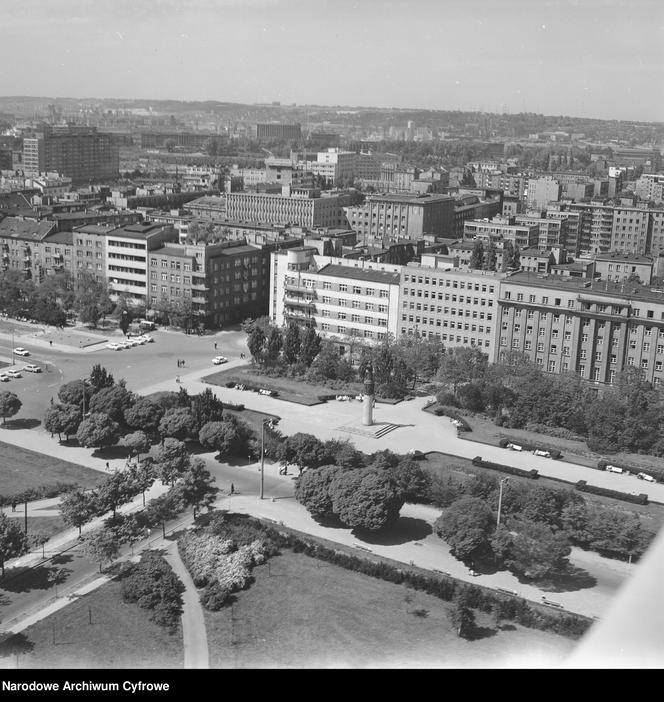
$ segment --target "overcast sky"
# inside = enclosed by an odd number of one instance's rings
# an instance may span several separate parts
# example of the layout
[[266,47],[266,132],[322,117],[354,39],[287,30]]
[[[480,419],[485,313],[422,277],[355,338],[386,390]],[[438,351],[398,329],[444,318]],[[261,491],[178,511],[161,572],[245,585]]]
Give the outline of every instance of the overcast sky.
[[60,97],[98,97],[265,102],[358,106],[383,106],[543,113],[647,121],[664,119],[664,0],[313,0],[2,0],[2,58],[0,65],[0,94]]

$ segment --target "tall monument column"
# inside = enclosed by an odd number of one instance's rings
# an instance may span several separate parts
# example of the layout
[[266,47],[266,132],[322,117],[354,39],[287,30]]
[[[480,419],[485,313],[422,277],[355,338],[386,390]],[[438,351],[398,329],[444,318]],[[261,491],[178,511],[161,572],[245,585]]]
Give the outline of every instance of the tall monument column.
[[369,426],[373,425],[373,409],[375,398],[375,394],[373,373],[370,366],[365,373],[364,384],[363,407],[362,425]]

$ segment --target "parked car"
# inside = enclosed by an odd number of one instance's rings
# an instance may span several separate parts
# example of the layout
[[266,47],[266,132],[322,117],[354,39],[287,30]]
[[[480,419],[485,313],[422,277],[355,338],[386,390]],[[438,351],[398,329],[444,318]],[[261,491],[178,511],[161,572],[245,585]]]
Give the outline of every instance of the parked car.
[[648,481],[649,482],[655,482],[655,479],[650,475],[646,474],[642,472],[638,472],[640,473],[637,473],[637,478]]
[[113,342],[106,344],[106,348],[110,350],[122,350],[123,347],[122,347],[119,343]]
[[154,338],[148,334],[143,334],[142,337],[146,343],[152,343],[154,342]]
[[508,443],[506,448],[517,451],[521,451],[523,450],[522,446],[516,444],[510,443]]
[[218,365],[223,364],[228,362],[227,358],[223,356],[217,356],[213,358],[213,363],[214,365]]
[[7,375],[11,378],[22,378],[22,374],[17,370],[11,369],[6,371],[6,375]]
[[42,368],[41,367],[34,364],[29,364],[24,367],[24,370],[28,372],[38,373],[42,372]]
[[610,464],[605,467],[606,472],[607,471],[621,474],[625,471],[621,468]]
[[28,356],[30,355],[29,351],[24,348],[20,347],[18,347],[14,349],[14,354],[21,356]]
[[8,382],[12,379],[5,373],[0,373],[0,382]]

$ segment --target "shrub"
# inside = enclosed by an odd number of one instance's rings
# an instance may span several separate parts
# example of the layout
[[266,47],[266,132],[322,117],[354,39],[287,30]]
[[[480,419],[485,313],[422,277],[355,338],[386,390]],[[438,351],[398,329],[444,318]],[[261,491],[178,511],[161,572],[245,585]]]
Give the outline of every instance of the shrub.
[[454,407],[458,407],[458,402],[456,396],[451,392],[441,392],[435,397],[440,405]]
[[510,442],[509,441],[509,440],[505,438],[501,438],[498,443],[499,447],[504,448],[506,448]]
[[457,409],[452,407],[440,405],[433,410],[436,416],[447,416],[459,423],[457,426],[458,431],[470,432],[472,429],[468,423]]

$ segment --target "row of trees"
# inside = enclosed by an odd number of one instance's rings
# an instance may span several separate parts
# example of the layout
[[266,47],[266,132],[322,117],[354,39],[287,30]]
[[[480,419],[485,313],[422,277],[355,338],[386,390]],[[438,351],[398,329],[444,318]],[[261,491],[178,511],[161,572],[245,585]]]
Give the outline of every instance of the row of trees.
[[[265,323],[254,323],[249,333],[248,346],[254,363],[269,371],[302,377],[310,382],[341,381],[345,383],[362,382],[366,370],[370,365],[373,369],[377,394],[382,397],[395,398],[402,397],[419,382],[429,381],[436,373],[440,357],[445,349],[440,341],[417,336],[403,336],[396,340],[388,336],[380,345],[360,348],[357,340],[349,339],[350,353],[342,355],[337,345],[321,339],[312,326],[301,329],[296,323],[292,322],[283,330]],[[357,364],[350,362],[357,356]]]
[[[493,271],[497,270],[497,250],[493,240],[485,247],[482,241],[475,242],[469,263],[469,268],[474,269]],[[502,261],[500,270],[504,272],[511,269],[516,269],[520,268],[520,251],[518,245],[513,245],[511,241],[506,241],[502,253]]]
[[493,415],[499,423],[516,428],[538,425],[565,429],[574,434],[585,436],[590,449],[600,452],[609,453],[620,451],[645,452],[664,456],[664,441],[661,437],[661,429],[664,424],[664,408],[660,392],[644,376],[639,368],[629,368],[616,376],[613,386],[597,394],[584,381],[574,374],[556,375],[545,373],[524,354],[510,353],[497,363],[490,366],[486,355],[474,348],[459,347],[447,351],[441,360],[436,380],[449,387],[436,395],[439,402]]

